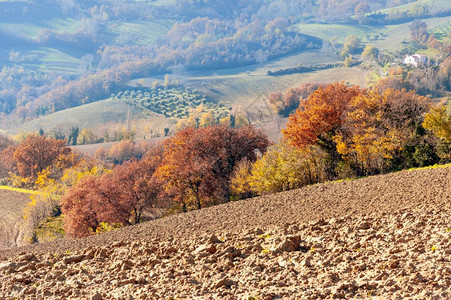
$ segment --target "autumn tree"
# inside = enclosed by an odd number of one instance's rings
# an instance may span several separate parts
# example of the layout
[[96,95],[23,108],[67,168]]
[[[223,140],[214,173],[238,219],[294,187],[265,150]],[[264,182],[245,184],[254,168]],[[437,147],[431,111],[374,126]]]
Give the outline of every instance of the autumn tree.
[[443,105],[437,107],[433,107],[426,115],[424,119],[423,125],[426,129],[430,130],[439,138],[443,140],[448,143],[451,143],[451,114],[448,113],[446,107]]
[[261,195],[274,193],[299,188],[306,185],[321,182],[326,179],[326,162],[324,153],[316,146],[307,147],[302,149],[296,148],[285,143],[282,143],[269,147],[267,152],[258,160],[252,164],[248,165],[240,165],[235,171],[232,180],[232,187],[235,193],[239,195],[252,195],[253,193]]
[[127,225],[136,224],[141,222],[144,210],[150,208],[154,208],[158,206],[158,200],[161,190],[161,182],[153,175],[161,160],[161,153],[157,153],[154,149],[145,158],[140,161],[134,160],[115,167],[112,173],[102,176],[101,180],[102,190],[107,191],[111,194],[118,193],[121,197],[109,197],[107,192],[105,192],[104,200],[106,207],[110,214],[105,220],[118,222]]
[[[330,84],[325,89],[321,88],[311,95],[290,118],[287,127],[284,131],[284,138],[292,145],[301,149],[311,145],[318,145],[330,155],[329,173],[332,178],[342,173],[358,175],[366,175],[411,167],[428,165],[438,161],[434,144],[427,135],[422,125],[424,114],[428,112],[430,100],[417,94],[413,91],[387,89],[381,93],[376,89],[369,92],[360,90],[356,87],[351,88],[341,84]],[[342,171],[349,167],[354,172]]]
[[368,60],[372,61],[376,61],[378,60],[379,50],[373,46],[369,44],[368,43],[365,47],[363,52],[362,53],[362,57],[363,57]]
[[38,173],[55,164],[65,155],[71,154],[71,149],[65,146],[65,141],[46,138],[45,136],[33,135],[29,135],[18,147],[12,155],[17,167],[17,171],[20,176],[29,178],[33,180],[37,177]]
[[7,176],[8,172],[12,172],[14,170],[15,164],[13,160],[13,154],[16,149],[14,142],[7,137],[0,134],[0,179]]
[[356,18],[359,22],[360,23],[362,23],[365,19],[365,14],[371,11],[370,6],[366,3],[368,2],[360,2],[355,8],[354,10]]
[[157,177],[153,176],[156,169],[160,165],[162,149],[158,147],[150,151],[141,161],[133,160],[117,166],[110,172],[105,172],[98,177],[94,175],[85,177],[68,192],[62,199],[62,210],[65,215],[65,224],[66,232],[72,236],[79,237],[97,232],[101,223],[128,225],[136,224],[142,221],[144,210],[157,207],[160,203],[161,183]]
[[235,167],[243,158],[254,162],[257,158],[257,151],[264,152],[269,143],[267,137],[261,132],[250,126],[246,126],[239,128],[232,128],[222,125],[217,125],[204,128],[188,128],[181,131],[165,143],[165,149],[161,166],[157,169],[156,174],[165,183],[164,188],[180,205],[184,212],[193,207],[198,209],[215,203],[226,202],[230,200],[231,193],[230,188],[230,178]]
[[359,49],[361,42],[360,38],[354,35],[348,35],[345,39],[343,46],[343,48],[340,54],[343,57],[345,57],[351,54],[355,54],[358,49]]
[[287,117],[291,113],[298,107],[301,100],[308,98],[308,96],[322,85],[318,83],[304,83],[299,86],[294,88],[291,88],[286,91],[283,94],[279,92],[271,93],[268,100],[273,109],[280,115]]
[[429,100],[416,94],[412,91],[408,92],[404,90],[398,91],[389,89],[381,94],[375,91],[359,95],[352,100],[348,107],[345,121],[339,131],[334,137],[338,151],[346,161],[350,163],[357,175],[365,175],[389,171],[389,170],[424,165],[429,159],[433,159],[432,153],[427,157],[420,157],[420,153],[431,147],[427,142],[421,129],[423,117],[429,108]]
[[349,103],[355,97],[363,92],[359,87],[349,87],[342,83],[334,83],[318,89],[305,100],[301,102],[299,107],[296,112],[289,117],[289,121],[286,129],[282,131],[284,135],[284,139],[292,145],[296,147],[301,148],[311,145],[317,145],[328,151],[332,151],[336,148],[332,138],[336,131],[344,121],[346,116],[345,113]]
[[65,216],[64,221],[65,232],[68,236],[79,237],[85,236],[95,231],[101,222],[98,215],[99,209],[99,203],[95,194],[95,192],[98,188],[99,185],[98,178],[91,176],[85,178],[74,188],[69,190],[62,200],[62,210]]
[[421,44],[422,44],[426,43],[429,37],[428,29],[427,24],[420,20],[414,20],[409,26],[411,36],[412,40]]
[[126,139],[114,144],[109,150],[107,156],[109,161],[113,162],[115,164],[120,164],[133,158],[138,158],[142,157],[142,150],[138,147],[136,143],[130,140]]
[[404,89],[410,91],[408,90],[413,90],[416,88],[404,80],[400,77],[396,77],[396,75],[402,75],[402,70],[390,70],[390,71],[395,73],[395,76],[391,76],[381,79],[375,83],[372,87],[372,90],[374,90],[378,92],[378,93],[382,93],[389,89],[396,90],[400,90]]
[[439,140],[436,147],[437,151],[437,155],[441,158],[442,162],[451,162],[451,115],[446,109],[445,105],[441,105],[432,108],[425,116],[423,124],[424,128],[433,133]]

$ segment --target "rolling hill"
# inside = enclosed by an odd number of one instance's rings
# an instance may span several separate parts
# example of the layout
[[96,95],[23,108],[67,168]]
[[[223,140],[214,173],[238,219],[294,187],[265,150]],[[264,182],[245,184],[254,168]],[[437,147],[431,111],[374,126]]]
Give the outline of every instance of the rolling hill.
[[69,297],[101,299],[117,299],[126,297],[179,298],[266,299],[358,297],[363,298],[375,296],[380,298],[413,297],[418,299],[447,298],[451,294],[450,257],[451,166],[405,171],[355,180],[313,185],[301,189],[222,205],[184,214],[176,215],[84,239],[59,241],[54,243],[36,245],[0,252],[0,297]]
[[[0,64],[5,66],[2,83],[6,102],[21,101],[28,101],[38,94],[81,76],[104,70],[124,62],[139,61],[152,47],[160,46],[172,28],[186,31],[190,20],[201,20],[195,16],[220,17],[213,12],[215,7],[187,16],[181,16],[179,10],[183,1],[159,1],[145,0],[109,1],[103,6],[93,6],[92,1],[10,1],[0,1],[0,36],[5,42],[0,45]],[[336,68],[313,72],[280,76],[268,76],[268,72],[303,66],[340,63],[344,60],[329,49],[287,50],[284,55],[263,56],[258,64],[243,63],[238,67],[207,67],[197,71],[186,71],[187,67],[176,63],[166,69],[173,79],[185,86],[203,91],[213,101],[230,106],[235,110],[241,110],[252,123],[260,126],[267,122],[274,122],[274,118],[264,98],[274,91],[283,91],[304,82],[325,82],[343,81],[350,84],[365,87],[384,72],[377,67]],[[128,109],[121,104],[112,104],[105,100],[110,94],[88,99],[99,102],[52,113],[48,104],[27,105],[18,118],[12,118],[0,123],[3,129],[14,134],[23,131],[50,130],[57,127],[67,128],[73,126],[92,128],[99,124],[113,122],[122,123]],[[403,47],[402,41],[410,41],[409,22],[383,26],[358,25],[351,15],[346,23],[341,19],[324,22],[314,16],[307,17],[309,8],[305,8],[305,15],[296,18],[290,17],[286,38],[294,34],[304,35],[312,41],[329,40],[336,36],[335,43],[343,43],[345,37],[352,34],[361,38],[364,45],[369,43],[384,51],[394,52]],[[448,1],[421,0],[368,13],[408,12],[418,5],[429,5],[432,12],[439,8],[446,12],[449,7]],[[428,17],[425,21],[430,29],[438,28],[446,33],[451,17]],[[143,83],[150,88],[155,80],[164,81],[164,73],[157,75],[135,79],[128,83],[133,86]],[[22,124],[31,109],[45,115],[32,121]],[[199,34],[195,29],[192,36],[187,31],[181,43],[188,42]],[[47,101],[60,102],[65,93],[52,96]],[[135,119],[149,119],[147,114],[136,113],[131,109]],[[169,126],[176,121],[158,119],[158,125]],[[28,86],[48,81],[47,85],[30,90]],[[264,19],[263,8],[252,13]],[[37,78],[30,83],[26,79],[25,73]],[[228,37],[235,38],[248,31],[243,30]],[[9,113],[10,107],[5,102],[2,107]],[[205,39],[219,39],[222,33]],[[284,8],[278,0],[274,6]],[[102,87],[115,84],[101,82]],[[186,14],[194,13],[185,6]],[[79,120],[74,120],[75,116],[84,116]],[[168,61],[177,54],[168,55]],[[100,86],[96,85],[94,90],[100,90]],[[84,96],[88,91],[80,91]],[[122,89],[127,88],[126,81]]]

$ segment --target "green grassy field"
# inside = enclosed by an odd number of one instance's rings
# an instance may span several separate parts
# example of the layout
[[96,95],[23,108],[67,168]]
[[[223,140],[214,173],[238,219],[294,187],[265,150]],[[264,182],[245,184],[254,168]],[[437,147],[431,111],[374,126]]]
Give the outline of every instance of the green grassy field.
[[171,28],[174,23],[174,20],[157,20],[151,22],[147,21],[136,23],[125,22],[118,25],[114,24],[110,26],[111,32],[115,34],[114,43],[122,45],[127,44],[150,45],[155,43],[161,38],[166,35]]
[[451,33],[451,21],[446,23],[435,27],[432,31],[436,39],[441,41],[448,40],[449,40],[449,36],[448,38],[449,33]]
[[380,35],[381,33],[385,33],[387,29],[386,27],[375,27],[359,25],[353,25],[331,24],[302,24],[294,26],[298,32],[299,32],[314,36],[326,40],[336,37],[338,43],[342,43],[347,35],[355,35],[363,40],[368,40],[368,36],[372,38],[376,35]]
[[447,9],[451,8],[451,2],[448,0],[418,0],[418,1],[390,8],[388,8],[376,11],[376,13],[380,12],[381,13],[389,13],[395,9],[400,12],[404,12],[409,10],[413,8],[416,5],[426,5],[432,8],[443,9]]
[[18,20],[15,22],[0,22],[0,32],[12,35],[18,38],[26,40],[37,40],[39,35],[42,30],[47,29],[60,33],[67,32],[71,33],[76,31],[81,25],[80,21],[69,18],[56,17],[48,19],[26,20]]
[[74,57],[68,54],[56,49],[46,47],[42,47],[35,50],[27,51],[22,52],[24,56],[29,56],[35,58],[35,60],[24,64],[28,68],[46,73],[51,72],[63,73],[68,74],[72,74],[81,73],[79,68],[81,60]]
[[[347,35],[356,35],[365,42],[373,44],[378,48],[383,50],[394,51],[398,50],[404,46],[400,43],[403,41],[411,41],[409,25],[412,23],[411,22],[403,23],[404,24],[394,25],[373,27],[357,25],[325,24],[302,24],[295,27],[297,31],[327,40],[331,39],[333,37],[337,37],[337,42],[342,43]],[[451,17],[444,17],[440,18],[433,18],[422,20],[427,24],[429,29],[433,31],[436,30],[433,28],[439,27],[438,30],[443,31],[448,28],[451,21]]]

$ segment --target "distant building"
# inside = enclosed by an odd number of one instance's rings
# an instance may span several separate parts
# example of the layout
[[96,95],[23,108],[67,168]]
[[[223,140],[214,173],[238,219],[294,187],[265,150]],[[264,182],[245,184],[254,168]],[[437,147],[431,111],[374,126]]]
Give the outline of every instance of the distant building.
[[413,65],[413,66],[417,67],[420,65],[424,65],[427,61],[427,56],[423,54],[415,54],[413,55],[406,55],[406,56],[403,63],[407,65]]

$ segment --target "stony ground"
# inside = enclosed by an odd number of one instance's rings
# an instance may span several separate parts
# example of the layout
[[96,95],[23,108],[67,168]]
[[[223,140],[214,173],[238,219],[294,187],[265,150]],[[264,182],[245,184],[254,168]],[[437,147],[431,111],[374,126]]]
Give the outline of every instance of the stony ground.
[[294,191],[239,202],[163,219],[80,240],[67,240],[0,252],[0,298],[79,299],[321,299],[325,298],[434,299],[451,299],[451,167],[436,169],[410,171],[349,181],[317,185]]

